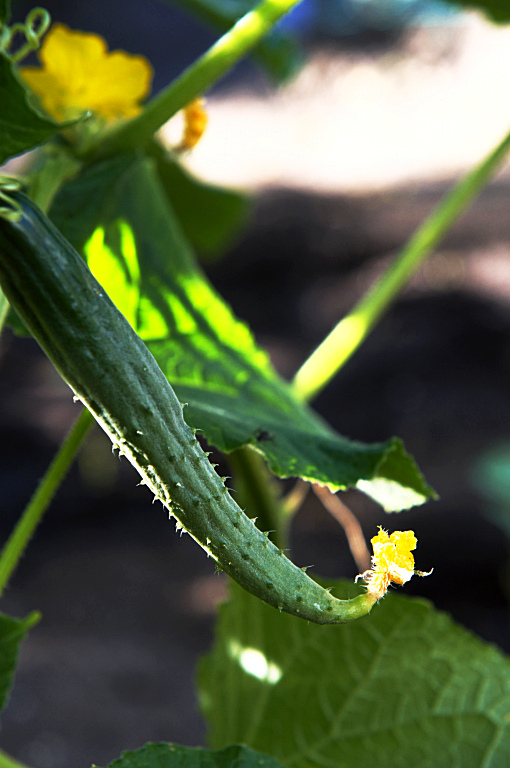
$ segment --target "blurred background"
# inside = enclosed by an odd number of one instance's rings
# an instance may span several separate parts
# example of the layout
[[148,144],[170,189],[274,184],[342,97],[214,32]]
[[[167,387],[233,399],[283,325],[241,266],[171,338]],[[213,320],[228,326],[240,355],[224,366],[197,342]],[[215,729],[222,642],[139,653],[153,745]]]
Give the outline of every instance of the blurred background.
[[[192,171],[207,180],[246,191],[253,198],[248,225],[221,259],[203,261],[211,280],[270,353],[277,369],[288,378],[386,265],[454,181],[492,149],[510,127],[510,28],[494,26],[476,12],[462,13],[445,4],[420,0],[304,0],[279,31],[297,37],[304,59],[285,85],[276,85],[253,60],[243,62],[208,95],[209,127],[201,143],[186,161]],[[21,664],[10,702],[2,718],[1,748],[35,768],[101,765],[147,741],[168,740],[193,746],[205,743],[205,728],[197,711],[193,683],[195,660],[211,646],[215,605],[224,596],[224,582],[200,548],[186,536],[180,537],[126,462],[113,457],[107,438],[93,430],[4,596],[2,610],[20,617],[37,608],[44,616],[23,646]],[[417,567],[435,574],[407,585],[405,593],[425,596],[483,638],[510,652],[508,541],[510,533],[510,254],[509,175],[504,168],[439,247],[359,352],[314,403],[317,409],[344,436],[369,442],[400,436],[441,499],[391,519],[358,492],[343,495],[370,539],[379,524],[390,530],[413,528],[418,536]],[[69,392],[32,340],[17,338],[7,330],[0,339],[1,531],[5,539],[78,412]],[[156,67],[155,90],[162,87],[214,41],[216,34],[173,4],[156,0],[56,1],[45,4],[56,21],[103,34],[111,47],[147,55]],[[313,563],[316,575],[353,578],[357,572],[342,530],[310,493],[294,524],[293,558],[299,565]],[[23,18],[30,4],[14,2],[15,17]],[[179,128],[171,125],[162,134],[168,142]]]

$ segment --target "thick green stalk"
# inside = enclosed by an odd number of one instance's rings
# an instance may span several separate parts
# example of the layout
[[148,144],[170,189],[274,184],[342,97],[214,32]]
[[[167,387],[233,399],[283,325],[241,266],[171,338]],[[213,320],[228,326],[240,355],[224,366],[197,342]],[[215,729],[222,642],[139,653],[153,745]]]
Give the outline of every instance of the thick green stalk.
[[84,409],[74,424],[53,460],[30,501],[5,545],[0,556],[0,595],[1,595],[26,548],[35,530],[75,457],[94,420],[88,410]]
[[264,37],[285,14],[286,14],[302,0],[264,0],[258,6],[244,16],[203,55],[146,105],[142,113],[131,121],[116,125],[108,131],[98,134],[86,148],[84,155],[95,158],[107,156],[142,146],[147,143],[158,129],[174,115],[195,98],[202,95],[224,75]]
[[361,299],[347,316],[343,318],[299,369],[293,380],[294,393],[303,400],[309,400],[322,390],[363,342],[375,325],[422,263],[438,244],[456,220],[465,210],[498,169],[510,149],[510,132],[499,145],[473,170],[464,176],[446,195],[438,206],[418,229],[395,260]]

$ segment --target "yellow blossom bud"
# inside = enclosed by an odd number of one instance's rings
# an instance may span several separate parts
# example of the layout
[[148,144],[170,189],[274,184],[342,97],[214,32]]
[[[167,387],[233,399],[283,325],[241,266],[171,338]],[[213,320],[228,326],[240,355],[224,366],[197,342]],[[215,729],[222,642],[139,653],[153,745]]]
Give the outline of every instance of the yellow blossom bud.
[[206,129],[208,122],[208,115],[205,106],[205,100],[202,98],[198,98],[189,103],[183,110],[184,124],[183,136],[177,151],[191,150],[201,139]]

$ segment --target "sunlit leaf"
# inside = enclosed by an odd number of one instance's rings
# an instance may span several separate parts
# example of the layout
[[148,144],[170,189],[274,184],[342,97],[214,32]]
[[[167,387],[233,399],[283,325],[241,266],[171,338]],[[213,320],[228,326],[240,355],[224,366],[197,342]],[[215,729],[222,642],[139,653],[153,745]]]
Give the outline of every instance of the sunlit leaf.
[[39,145],[51,136],[65,127],[50,118],[44,117],[34,109],[28,100],[27,91],[18,78],[10,61],[0,53],[0,166],[9,158],[20,154]]
[[23,620],[16,619],[0,613],[0,712],[5,708],[12,685],[17,663],[20,644],[29,630],[38,620],[38,614],[34,613]]
[[182,402],[188,403],[184,416],[190,425],[203,431],[210,443],[227,452],[249,443],[265,456],[273,472],[281,477],[298,476],[337,488],[357,485],[389,510],[399,510],[424,501],[434,494],[396,438],[381,444],[368,445],[352,442],[335,433],[313,411],[295,399],[289,386],[276,375],[265,352],[258,347],[248,327],[237,319],[200,271],[150,161],[120,158],[92,169],[66,185],[56,199],[50,215],[68,239],[85,254],[92,272],[150,349]]
[[[221,607],[213,650],[200,664],[199,691],[202,709],[209,726],[209,742],[215,749],[236,741],[270,753],[290,768],[315,768],[320,765],[335,768],[462,768],[484,766],[505,767],[510,761],[510,660],[493,647],[475,637],[424,601],[389,595],[366,617],[343,626],[325,627],[304,623],[291,616],[277,612],[232,584],[232,599]],[[336,592],[341,597],[352,597],[358,589],[344,582]]]
[[109,764],[108,768],[283,768],[276,759],[252,750],[243,746],[230,746],[223,750],[215,752],[200,748],[192,748],[166,743],[148,744],[138,750],[125,752],[122,756]]

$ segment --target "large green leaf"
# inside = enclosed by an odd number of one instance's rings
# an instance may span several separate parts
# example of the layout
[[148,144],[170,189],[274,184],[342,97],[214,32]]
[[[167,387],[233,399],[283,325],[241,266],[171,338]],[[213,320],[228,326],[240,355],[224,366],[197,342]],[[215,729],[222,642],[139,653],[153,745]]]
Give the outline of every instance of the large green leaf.
[[265,456],[273,472],[281,477],[298,476],[337,488],[357,486],[390,510],[399,510],[420,503],[433,494],[397,438],[374,446],[351,442],[334,432],[313,411],[295,399],[289,386],[274,373],[266,354],[257,346],[247,326],[236,319],[199,270],[158,179],[152,161],[122,157],[93,168],[65,185],[55,200],[50,216],[68,239],[85,254],[92,272],[150,349],[182,402],[188,403],[184,416],[192,427],[202,430],[210,443],[227,452],[249,443]]
[[31,627],[38,621],[39,617],[37,613],[33,613],[23,620],[16,619],[0,613],[0,711],[3,710],[7,702],[17,664],[19,648],[21,642]]
[[0,53],[0,165],[10,158],[37,146],[67,125],[57,123],[53,120],[38,113],[27,100],[27,91],[18,78],[9,59]]
[[[278,82],[282,83],[289,79],[297,72],[303,61],[301,50],[294,36],[280,29],[273,29],[265,39],[261,41],[255,49],[254,54],[269,74]],[[181,6],[220,32],[226,32],[242,16],[258,4],[260,0],[166,0],[167,2]]]
[[110,763],[108,768],[283,768],[276,759],[252,750],[243,746],[230,746],[224,750],[215,752],[200,748],[192,748],[166,743],[148,744],[138,750],[124,752],[121,757]]
[[[510,764],[510,660],[493,647],[475,637],[424,601],[390,595],[367,617],[339,627],[325,627],[305,623],[271,609],[233,584],[231,601],[221,607],[213,651],[200,664],[199,691],[202,708],[209,725],[209,742],[214,749],[235,741],[271,753],[289,768],[368,768],[478,768],[485,766],[504,768]],[[340,597],[351,597],[356,591],[353,585],[343,584]]]
[[249,201],[245,194],[203,182],[192,175],[177,162],[159,145],[154,142],[151,147],[151,155],[156,161],[159,178],[182,229],[191,246],[196,249],[201,256],[212,256],[225,251],[246,222],[249,210]]

